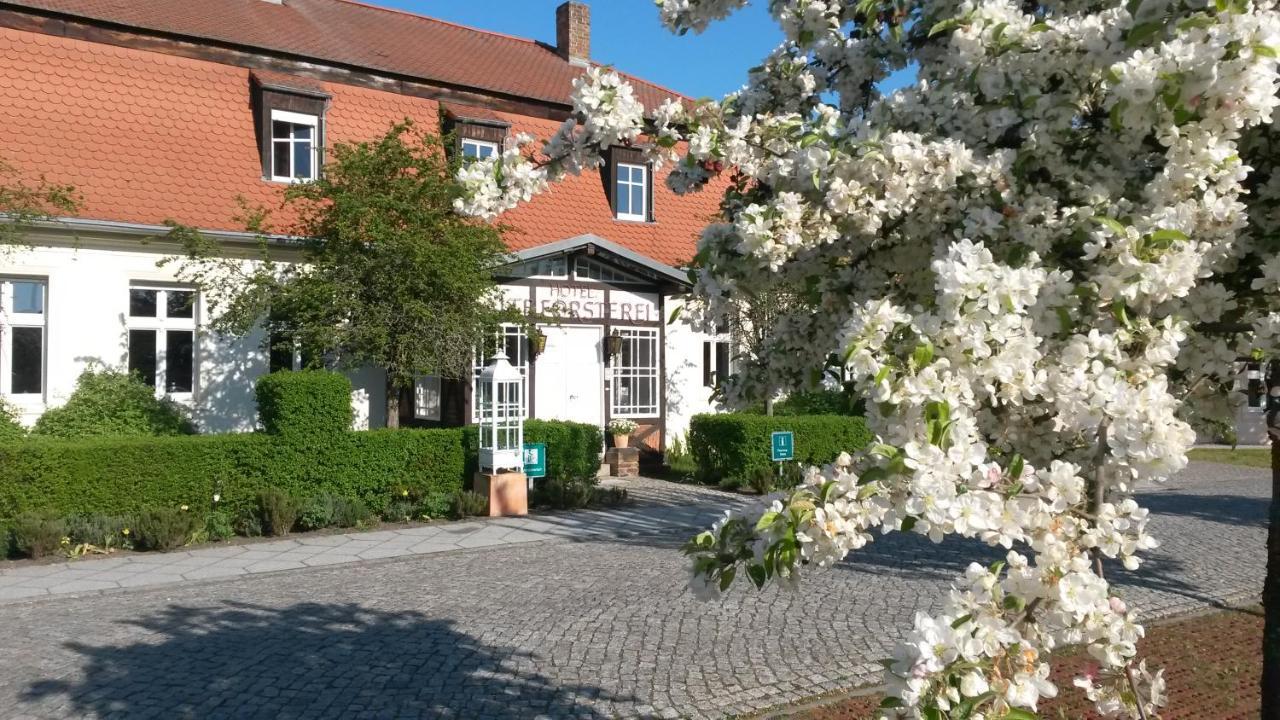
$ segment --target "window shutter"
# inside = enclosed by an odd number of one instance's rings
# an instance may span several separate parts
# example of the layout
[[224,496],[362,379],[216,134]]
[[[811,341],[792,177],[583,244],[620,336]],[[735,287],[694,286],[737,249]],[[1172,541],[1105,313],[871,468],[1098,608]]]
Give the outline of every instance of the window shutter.
[[611,148],[608,154],[607,167],[608,182],[607,193],[611,214],[616,217],[618,212],[617,205],[618,169],[618,153],[616,148]]
[[414,410],[414,417],[419,420],[440,421],[442,413],[442,397],[441,378],[437,376],[420,376],[415,379]]

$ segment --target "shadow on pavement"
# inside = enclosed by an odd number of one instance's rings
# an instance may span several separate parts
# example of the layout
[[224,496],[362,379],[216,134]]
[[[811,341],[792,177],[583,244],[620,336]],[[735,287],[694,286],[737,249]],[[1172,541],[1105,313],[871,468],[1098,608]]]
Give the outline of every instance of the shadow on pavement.
[[605,700],[631,701],[592,687],[559,685],[529,667],[544,660],[515,649],[488,646],[454,629],[451,621],[430,618],[415,612],[389,613],[346,604],[303,603],[283,608],[229,602],[210,607],[171,606],[149,618],[127,622],[154,635],[124,646],[66,644],[84,658],[83,680],[72,682],[47,680],[31,684],[24,699],[61,707],[66,715],[141,718],[298,718],[341,717],[448,718],[607,717],[582,702]]
[[1234,495],[1215,495],[1189,494],[1184,491],[1140,494],[1137,499],[1139,503],[1150,510],[1153,515],[1178,515],[1230,525],[1251,525],[1261,527],[1266,525],[1270,502],[1269,498]]

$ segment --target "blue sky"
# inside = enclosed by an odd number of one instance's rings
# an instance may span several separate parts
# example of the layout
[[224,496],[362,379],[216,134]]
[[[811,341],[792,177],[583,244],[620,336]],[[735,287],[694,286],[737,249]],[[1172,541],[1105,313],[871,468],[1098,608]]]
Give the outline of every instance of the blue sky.
[[[765,2],[759,0],[730,19],[712,26],[705,34],[679,37],[669,32],[658,22],[658,12],[652,0],[595,0],[590,3],[592,15],[592,51],[593,59],[694,97],[719,97],[742,86],[748,69],[765,57],[781,39],[780,31],[765,11]],[[453,22],[550,43],[555,43],[555,9],[563,0],[365,0]]]

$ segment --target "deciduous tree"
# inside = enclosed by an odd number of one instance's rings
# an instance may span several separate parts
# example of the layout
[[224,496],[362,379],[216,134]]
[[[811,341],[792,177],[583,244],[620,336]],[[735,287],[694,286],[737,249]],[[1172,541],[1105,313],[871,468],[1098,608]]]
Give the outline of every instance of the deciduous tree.
[[[668,183],[679,192],[699,189],[721,171],[747,179],[700,241],[698,293],[707,322],[716,322],[743,293],[784,286],[807,288],[818,302],[776,318],[765,362],[732,379],[728,394],[747,400],[762,390],[799,385],[834,352],[866,397],[879,442],[867,451],[809,471],[807,481],[755,514],[730,514],[689,544],[694,589],[714,597],[739,580],[797,586],[806,567],[831,565],[889,530],[974,538],[1006,553],[998,563],[970,565],[935,612],[919,612],[889,666],[888,716],[919,718],[1032,718],[1041,700],[1060,691],[1048,678],[1051,650],[1081,644],[1101,663],[1100,673],[1074,681],[1106,717],[1154,718],[1162,702],[1164,680],[1135,653],[1143,627],[1103,575],[1108,564],[1137,569],[1143,552],[1157,546],[1133,492],[1183,469],[1193,436],[1189,408],[1222,412],[1238,358],[1275,352],[1280,334],[1276,153],[1268,151],[1276,95],[1280,21],[1274,0],[1053,0],[1042,2],[1003,0],[773,0],[767,5],[784,32],[783,44],[749,73],[746,87],[719,102],[690,107],[674,100],[645,112],[627,84],[609,70],[590,70],[576,86],[574,118],[538,154],[513,146],[497,161],[465,168],[463,210],[494,216],[565,174],[600,165],[602,150],[615,144],[644,146],[653,160],[675,163]],[[674,30],[698,32],[743,6],[747,0],[658,0],[662,19]],[[915,72],[916,82],[888,95],[877,88],[891,72]],[[1271,687],[1265,714],[1274,719],[1280,688]]]

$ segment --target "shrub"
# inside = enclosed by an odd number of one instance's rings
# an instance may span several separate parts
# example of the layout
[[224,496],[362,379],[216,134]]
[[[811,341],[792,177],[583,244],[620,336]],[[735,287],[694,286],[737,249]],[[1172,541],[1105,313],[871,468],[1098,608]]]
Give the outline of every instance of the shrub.
[[531,499],[534,504],[559,510],[584,508],[589,506],[595,498],[598,482],[596,477],[572,479],[550,476],[535,482],[535,487]]
[[669,444],[664,454],[664,463],[671,471],[690,478],[696,473],[697,467],[696,463],[683,436],[675,436]]
[[260,537],[264,534],[263,527],[260,511],[256,509],[243,509],[236,514],[233,521],[234,534],[246,537]]
[[155,390],[136,377],[120,372],[105,370],[98,372],[87,370],[78,377],[76,388],[63,406],[47,410],[36,422],[31,434],[67,438],[102,436],[122,437],[135,436],[168,436],[194,434],[195,427],[182,407],[171,400],[155,398]]
[[228,511],[214,510],[206,514],[205,519],[204,530],[206,539],[214,541],[226,540],[236,535],[234,518]]
[[[547,477],[543,480],[556,479],[565,480],[595,477],[599,472],[604,435],[599,427],[587,424],[559,421],[530,420],[525,422],[525,443],[545,443],[547,447]],[[478,429],[474,426],[463,428],[463,445],[468,464],[467,478],[475,473],[478,454]]]
[[405,429],[342,433],[321,444],[291,442],[285,438],[256,434],[155,438],[93,438],[78,440],[29,439],[21,443],[0,445],[0,526],[24,511],[47,509],[63,517],[75,514],[124,515],[150,507],[207,506],[216,492],[221,496],[217,507],[240,519],[237,524],[252,530],[252,521],[243,521],[244,513],[257,510],[257,494],[273,487],[299,498],[325,493],[347,498],[379,513],[385,509],[396,488],[409,488],[423,504],[446,508],[454,493],[463,487],[464,460],[459,429],[417,430]]
[[269,434],[303,438],[325,437],[351,430],[353,417],[351,398],[352,387],[348,378],[339,373],[321,370],[281,371],[260,377],[255,385],[259,416],[264,429]]
[[460,491],[453,497],[451,513],[454,517],[462,518],[488,515],[488,499],[484,494],[472,491]]
[[337,497],[335,500],[333,522],[334,526],[342,528],[356,527],[364,524],[373,518],[373,514],[361,500],[343,497]]
[[126,516],[110,516],[98,514],[82,514],[72,516],[66,520],[67,534],[73,544],[85,544],[106,550],[123,547],[127,542],[122,530],[131,525],[130,519]]
[[773,467],[758,467],[752,469],[747,485],[756,493],[762,495],[766,495],[772,492],[775,488],[776,480]]
[[783,416],[831,415],[860,416],[865,412],[864,402],[861,396],[849,390],[814,390],[793,393],[774,405],[774,416]]
[[388,522],[408,522],[417,518],[420,514],[420,504],[412,500],[400,498],[395,498],[390,501],[387,506],[382,515],[383,519]]
[[259,493],[258,501],[263,530],[268,534],[274,536],[281,536],[289,534],[297,522],[300,510],[298,501],[290,494],[277,488],[267,488]]
[[27,429],[20,423],[18,410],[0,398],[0,444],[24,438],[27,434]]
[[134,516],[132,528],[132,537],[137,548],[141,550],[152,550],[164,552],[176,549],[190,542],[192,536],[200,527],[200,518],[194,513],[176,508],[161,507],[142,510]]
[[332,494],[324,493],[309,498],[302,504],[297,523],[299,528],[305,531],[316,530],[331,527],[335,524],[336,506],[336,498]]
[[758,469],[769,469],[776,473],[770,455],[771,445],[770,436],[773,431],[793,431],[795,441],[794,460],[803,465],[830,463],[843,451],[854,452],[867,446],[873,440],[863,418],[839,416],[764,416],[749,414],[708,414],[695,416],[691,422],[689,436],[690,447],[698,468],[697,478],[702,482],[717,483],[727,480],[736,484],[749,481]]
[[67,532],[66,523],[55,514],[45,511],[23,513],[14,520],[11,530],[13,547],[17,554],[33,558],[44,557],[58,550]]
[[595,488],[591,504],[592,506],[611,507],[621,506],[627,503],[629,498],[629,494],[625,488],[613,487]]

